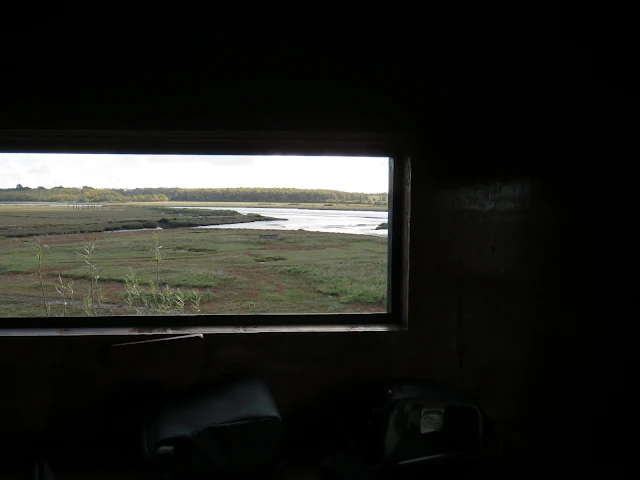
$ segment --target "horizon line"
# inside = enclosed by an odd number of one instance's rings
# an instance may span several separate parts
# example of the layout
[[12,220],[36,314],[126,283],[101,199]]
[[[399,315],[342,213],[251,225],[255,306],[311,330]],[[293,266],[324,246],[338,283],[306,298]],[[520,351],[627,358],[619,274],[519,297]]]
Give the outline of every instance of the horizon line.
[[131,188],[125,187],[97,187],[85,186],[79,187],[75,186],[67,187],[63,186],[47,187],[40,186],[36,187],[23,186],[22,185],[22,189],[15,187],[0,187],[0,190],[35,190],[68,189],[77,189],[110,190],[114,190],[163,189],[201,190],[203,189],[216,190],[245,189],[284,189],[306,191],[328,191],[346,193],[375,195],[388,194],[388,191],[374,192],[354,191],[340,190],[333,188],[317,188],[279,187],[161,187],[157,186],[153,187],[135,187]]

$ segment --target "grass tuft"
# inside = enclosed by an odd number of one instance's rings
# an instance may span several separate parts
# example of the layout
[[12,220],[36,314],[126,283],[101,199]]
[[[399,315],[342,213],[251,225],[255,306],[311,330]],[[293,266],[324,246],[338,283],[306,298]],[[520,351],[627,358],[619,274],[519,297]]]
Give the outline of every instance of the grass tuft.
[[286,257],[276,256],[268,256],[266,257],[260,257],[254,258],[254,261],[261,263],[272,262],[287,260]]
[[381,261],[375,262],[325,264],[298,265],[282,267],[280,271],[285,274],[301,276],[314,286],[317,293],[333,297],[338,297],[340,303],[352,303],[368,305],[384,305],[386,301],[387,287],[386,262]]

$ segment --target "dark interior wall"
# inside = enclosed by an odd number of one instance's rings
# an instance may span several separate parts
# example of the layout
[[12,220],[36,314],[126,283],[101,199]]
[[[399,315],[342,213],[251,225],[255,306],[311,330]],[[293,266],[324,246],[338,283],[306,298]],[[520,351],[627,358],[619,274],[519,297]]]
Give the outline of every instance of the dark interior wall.
[[[601,341],[607,327],[598,323],[598,245],[585,236],[590,227],[575,218],[576,192],[561,184],[556,191],[545,190],[540,182],[525,178],[457,185],[428,176],[427,163],[416,163],[414,173],[410,328],[405,332],[371,333],[221,335],[136,348],[119,355],[109,354],[109,345],[124,340],[105,337],[0,338],[0,349],[4,394],[1,407],[15,413],[3,422],[2,435],[62,435],[100,442],[114,433],[113,416],[120,407],[113,397],[142,384],[170,391],[202,384],[229,373],[260,373],[267,378],[285,415],[316,405],[319,398],[343,392],[369,380],[402,377],[441,380],[472,392],[501,426],[512,458],[565,455],[575,459],[601,444],[594,439],[599,412],[589,412],[587,406],[608,400],[601,390],[612,382],[602,370]],[[601,385],[594,389],[594,378]]]
[[[321,42],[306,47],[280,35],[255,38],[238,34],[212,48],[151,49],[107,55],[114,67],[89,75],[100,62],[94,57],[82,78],[65,72],[77,56],[44,57],[52,69],[41,83],[26,74],[25,54],[9,58],[20,66],[9,79],[12,95],[3,96],[2,128],[130,128],[323,130],[328,131],[396,131],[408,133],[420,140],[413,162],[409,331],[377,333],[215,335],[199,340],[171,343],[112,359],[107,346],[122,339],[100,337],[0,338],[0,365],[5,394],[0,399],[1,410],[15,413],[0,426],[0,434],[6,437],[92,430],[87,438],[109,436],[113,396],[131,384],[150,383],[170,390],[201,384],[226,373],[257,372],[267,377],[285,414],[366,380],[397,376],[442,380],[473,392],[502,428],[509,460],[534,460],[539,467],[549,458],[580,458],[606,448],[606,428],[583,421],[603,414],[590,411],[582,399],[585,394],[592,404],[607,403],[621,373],[608,371],[608,326],[600,320],[600,281],[607,268],[605,180],[582,170],[576,158],[589,153],[584,137],[587,121],[579,96],[590,87],[583,82],[590,74],[589,56],[570,42],[534,41],[514,25],[509,42],[496,33],[483,37],[478,26],[463,36],[440,36],[440,48],[429,49],[434,36],[412,28],[382,40],[344,42],[338,46]],[[602,384],[593,389],[594,377]]]

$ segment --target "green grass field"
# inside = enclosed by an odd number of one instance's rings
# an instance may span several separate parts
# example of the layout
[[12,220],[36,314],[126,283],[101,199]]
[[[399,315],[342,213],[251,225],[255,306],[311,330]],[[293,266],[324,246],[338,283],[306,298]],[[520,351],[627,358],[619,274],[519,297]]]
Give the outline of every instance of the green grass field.
[[[370,236],[292,231],[280,231],[177,228],[153,231],[65,233],[23,237],[4,234],[23,230],[50,228],[59,232],[66,227],[75,232],[78,225],[130,222],[136,219],[153,220],[152,215],[161,213],[147,207],[112,208],[99,211],[70,211],[56,207],[6,207],[0,207],[0,317],[45,316],[41,286],[37,272],[38,262],[34,248],[38,240],[47,247],[42,262],[43,285],[51,316],[62,316],[65,301],[66,314],[75,316],[88,314],[110,315],[159,313],[150,306],[159,298],[171,295],[172,301],[164,304],[166,313],[311,313],[382,312],[386,310],[387,270],[387,239]],[[100,288],[103,293],[99,309],[95,302],[89,311],[84,303],[96,272],[100,274],[95,289]],[[131,283],[124,282],[132,270],[137,273],[138,304],[129,304]],[[95,245],[90,261],[96,266],[93,274],[81,254],[84,246],[93,241]],[[67,286],[72,282],[73,298],[66,289],[64,298],[55,288],[60,281]],[[259,240],[263,233],[279,233],[279,240]],[[162,257],[158,268],[153,251],[156,246],[161,246]],[[158,283],[164,287],[154,289]]]

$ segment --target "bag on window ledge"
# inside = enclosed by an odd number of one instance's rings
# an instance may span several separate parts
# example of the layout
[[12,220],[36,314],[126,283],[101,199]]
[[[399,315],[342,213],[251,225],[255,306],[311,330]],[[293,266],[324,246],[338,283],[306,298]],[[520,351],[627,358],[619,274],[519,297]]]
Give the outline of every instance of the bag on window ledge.
[[[358,408],[363,409],[367,404],[371,407],[366,415],[361,416],[353,438],[361,447],[371,464],[393,466],[403,465],[450,464],[473,458],[482,458],[492,454],[496,445],[493,425],[480,409],[472,398],[452,388],[433,382],[396,382],[382,387]],[[350,431],[355,432],[353,424]]]
[[218,472],[245,472],[258,470],[273,463],[279,452],[282,436],[282,423],[278,409],[266,383],[260,379],[250,378],[225,383],[203,393],[187,396],[168,402],[159,412],[148,418],[143,431],[143,450],[152,463],[156,472],[168,474],[175,473],[178,478],[189,478],[189,473]]

